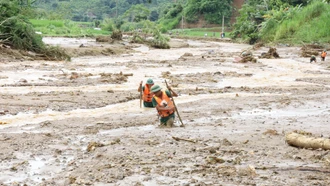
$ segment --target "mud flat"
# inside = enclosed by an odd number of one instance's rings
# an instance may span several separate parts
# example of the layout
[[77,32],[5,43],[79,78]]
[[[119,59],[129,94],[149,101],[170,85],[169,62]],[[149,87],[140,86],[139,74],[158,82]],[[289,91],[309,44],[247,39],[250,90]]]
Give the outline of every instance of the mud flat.
[[[329,59],[322,63],[310,64],[308,58],[301,57],[298,48],[290,47],[277,47],[279,59],[258,59],[261,54],[269,50],[265,46],[251,51],[258,62],[235,63],[235,58],[245,50],[253,48],[249,45],[209,41],[174,40],[175,47],[167,50],[152,49],[142,45],[132,45],[125,41],[120,45],[113,46],[115,52],[110,55],[79,55],[70,61],[49,61],[1,60],[0,65],[0,157],[0,184],[5,185],[127,185],[176,185],[180,186],[215,185],[330,185],[330,152],[325,150],[300,149],[285,144],[285,134],[294,131],[304,131],[318,137],[329,138],[330,98],[329,90],[330,82]],[[145,81],[151,77],[156,83],[165,88],[164,79],[180,94],[175,100],[185,127],[159,128],[155,109],[140,108],[137,89],[140,81]],[[46,42],[79,51],[83,43],[87,47],[106,47],[87,39],[46,38]]]

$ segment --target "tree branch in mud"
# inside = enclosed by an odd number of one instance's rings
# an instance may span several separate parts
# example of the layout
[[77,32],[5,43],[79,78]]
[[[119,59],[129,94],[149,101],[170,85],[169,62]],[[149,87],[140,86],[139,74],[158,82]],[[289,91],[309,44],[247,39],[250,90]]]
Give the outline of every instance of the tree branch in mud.
[[185,141],[189,142],[196,143],[196,140],[186,139],[172,136],[173,139],[177,141]]
[[286,135],[286,141],[289,145],[297,147],[304,148],[319,149],[330,150],[330,139],[320,138],[311,137],[293,132]]

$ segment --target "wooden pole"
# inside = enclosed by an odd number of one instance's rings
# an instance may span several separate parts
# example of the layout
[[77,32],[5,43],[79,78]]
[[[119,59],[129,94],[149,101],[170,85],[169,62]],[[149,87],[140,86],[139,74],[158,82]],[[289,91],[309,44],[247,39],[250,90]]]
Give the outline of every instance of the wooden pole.
[[142,104],[142,83],[140,86],[140,109],[142,106],[141,107]]
[[[180,116],[177,108],[173,97],[172,95],[173,106],[174,104],[175,110],[176,112],[178,117],[181,124],[181,125],[179,126],[184,127],[184,125]],[[167,89],[169,89],[169,87],[166,80],[165,81]]]

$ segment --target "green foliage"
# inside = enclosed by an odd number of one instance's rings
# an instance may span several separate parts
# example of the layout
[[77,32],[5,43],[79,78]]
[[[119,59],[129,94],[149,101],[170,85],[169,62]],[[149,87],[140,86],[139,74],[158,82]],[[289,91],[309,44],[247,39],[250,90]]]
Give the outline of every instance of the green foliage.
[[[134,34],[131,42],[138,43],[142,43],[147,44],[153,47],[157,48],[166,49],[170,48],[169,43],[168,45],[169,38],[161,33],[158,27],[155,23],[152,22],[147,20],[142,23],[144,24],[143,27],[142,32],[135,32]],[[147,39],[147,35],[151,35],[153,36],[152,39]],[[143,35],[144,37],[141,36]]]
[[[146,20],[151,20],[159,23],[162,32],[177,27],[183,15],[185,21],[191,22],[198,21],[202,15],[208,23],[222,23],[222,18],[223,14],[227,23],[229,21],[231,14],[231,6],[232,0],[179,0],[175,1],[171,0],[159,0],[155,1],[141,0],[73,0],[69,1],[57,0],[44,0],[42,1],[37,1],[33,4],[37,9],[35,17],[38,19],[57,20],[63,19],[84,22],[92,22],[96,23],[98,19],[101,23],[102,30],[112,31],[114,28],[126,30],[131,30],[138,27],[140,25],[124,23],[127,22],[138,22]],[[116,23],[114,24],[104,20],[109,19],[116,20],[117,19],[121,21],[113,21]],[[59,33],[65,31],[57,31],[55,27],[53,33]]]
[[99,30],[95,30],[94,27],[94,22],[76,22],[68,20],[38,20],[32,19],[30,20],[35,30],[42,32],[43,35],[50,36],[93,36],[106,34],[110,34],[110,30],[104,30],[106,29]]
[[274,40],[278,42],[281,41],[302,42],[318,42],[322,43],[330,41],[329,25],[330,25],[330,6],[321,1],[315,1],[302,9],[299,9],[296,14],[293,15],[291,19],[287,19],[280,24],[276,33]]
[[34,30],[31,24],[25,19],[21,16],[15,16],[6,20],[5,24],[3,25],[8,28],[2,29],[1,30],[9,34],[7,38],[8,39],[7,44],[11,44],[14,48],[18,49],[35,51],[36,52],[40,52],[41,50],[44,46],[42,40],[42,38],[38,35],[36,35]]
[[263,6],[256,6],[256,4],[261,3],[262,3],[261,0],[255,0],[257,1],[253,1],[249,2],[252,4],[247,4],[243,5],[242,9],[239,11],[240,15],[237,19],[235,24],[234,25],[234,29],[231,34],[231,36],[235,39],[240,37],[243,41],[248,42],[251,44],[257,41],[258,39],[258,30],[260,25],[264,19],[264,17],[263,17],[266,13],[266,8]]
[[109,31],[112,32],[115,28],[116,30],[116,26],[115,23],[113,19],[105,19],[101,24],[102,31],[103,30]]
[[[52,58],[56,58],[60,56],[67,58],[67,56],[64,51],[58,50],[54,51],[50,48],[45,46],[40,35],[37,35],[32,25],[27,18],[27,17],[21,14],[21,1],[15,0],[9,1],[0,1],[0,7],[1,11],[0,16],[0,42],[11,46],[16,49],[25,50],[31,51],[43,54]],[[52,50],[51,52],[48,51]]]
[[35,27],[42,27],[53,26],[54,28],[57,27],[63,27],[64,25],[64,21],[62,20],[50,20],[30,19],[30,21],[33,25]]
[[171,19],[167,19],[163,18],[159,20],[158,24],[160,28],[160,31],[163,33],[168,32],[166,31],[171,30],[175,28],[176,28],[176,27],[179,23],[181,19],[181,16],[177,16],[177,17]]
[[259,40],[266,42],[287,42],[294,43],[303,41],[304,42],[322,42],[329,41],[329,28],[325,25],[329,24],[329,16],[330,8],[328,4],[319,0],[312,1],[311,3],[304,7],[300,6],[290,6],[297,4],[297,2],[303,5],[307,1],[291,1],[271,0],[267,5],[261,0],[253,0],[245,4],[241,10],[233,31],[231,35],[234,39],[240,38],[244,41],[251,43],[251,44]]
[[301,8],[300,6],[296,6],[298,7],[285,8],[281,8],[278,10],[270,10],[268,14],[264,15],[265,19],[265,21],[261,23],[260,34],[261,39],[265,42],[270,42],[274,40],[276,36],[276,32],[278,31],[280,24],[281,24],[287,20],[292,19],[292,17],[298,13]]
[[172,4],[172,5],[168,7],[165,11],[166,12],[164,16],[165,19],[171,19],[177,17],[182,12],[183,8],[181,4]]
[[121,24],[120,30],[121,30],[125,32],[127,32],[132,31],[137,29],[142,28],[142,23],[130,22],[125,22],[122,26]]
[[150,12],[145,6],[141,5],[134,5],[128,10],[124,13],[123,18],[125,18],[129,20],[127,21],[134,22],[139,22],[143,20],[147,20],[150,14]]
[[20,10],[18,1],[11,1],[7,2],[1,1],[0,4],[1,9],[0,20],[1,21],[0,28],[0,40],[4,43],[12,46],[17,49],[29,50],[33,51],[38,52],[44,47],[41,37],[35,34],[35,32],[30,22],[22,15],[20,15]]
[[[208,38],[209,37],[220,38],[221,37],[221,33],[222,29],[221,27],[216,27],[212,28],[198,28],[188,29],[180,30],[182,29],[173,30],[172,33],[179,33],[181,35],[192,37],[205,37],[205,35],[206,33]],[[229,34],[225,32],[225,35]]]
[[229,20],[232,12],[232,0],[217,0],[219,1],[211,0],[189,0],[187,4],[185,10],[185,15],[187,22],[191,22],[193,23],[199,20],[200,15],[204,15],[206,21],[210,23],[222,24],[222,16],[224,16],[227,22]]
[[[43,15],[44,17],[39,17],[37,18],[51,19],[52,16],[56,19],[69,19],[75,21],[86,21],[90,22],[96,20],[94,19],[101,20],[112,18],[117,18],[124,14],[128,10],[132,7],[138,5],[143,5],[148,9],[146,10],[155,11],[153,14],[153,19],[157,18],[159,17],[154,15],[160,15],[162,10],[163,6],[168,3],[173,3],[173,0],[159,0],[155,1],[147,0],[88,0],[72,0],[68,1],[58,0],[37,0],[33,5],[39,9],[46,10],[47,14],[44,14],[40,12],[39,16]],[[142,19],[146,18],[143,15],[141,18]],[[56,16],[55,14],[59,14]]]

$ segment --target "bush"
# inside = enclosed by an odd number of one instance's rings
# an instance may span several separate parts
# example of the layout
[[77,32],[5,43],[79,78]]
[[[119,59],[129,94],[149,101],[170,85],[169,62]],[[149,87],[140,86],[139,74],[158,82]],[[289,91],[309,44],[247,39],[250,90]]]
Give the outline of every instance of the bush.
[[20,10],[18,4],[14,1],[1,1],[0,4],[1,13],[0,16],[0,33],[1,33],[0,37],[0,41],[8,45],[12,46],[12,48],[17,49],[31,51],[42,54],[48,56],[53,59],[70,59],[70,57],[66,54],[64,50],[59,50],[58,48],[54,48],[46,47],[42,40],[42,38],[40,35],[36,34],[31,22],[28,21],[26,17],[20,14]]
[[112,32],[116,27],[114,21],[110,19],[105,19],[100,25],[103,31],[104,30]]

